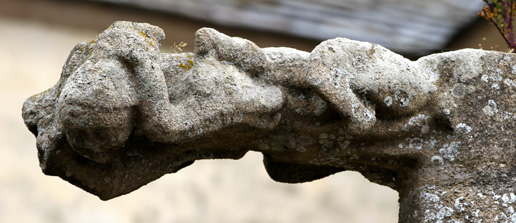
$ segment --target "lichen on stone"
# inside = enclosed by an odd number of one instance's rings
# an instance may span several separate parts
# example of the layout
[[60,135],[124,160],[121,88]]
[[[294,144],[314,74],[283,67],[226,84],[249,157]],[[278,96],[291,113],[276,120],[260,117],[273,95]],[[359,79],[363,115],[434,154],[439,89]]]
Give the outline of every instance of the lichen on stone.
[[516,55],[469,49],[431,55],[411,61],[378,45],[340,38],[324,41],[310,53],[288,48],[261,48],[249,40],[228,36],[208,27],[196,31],[194,53],[162,53],[159,48],[164,32],[158,27],[143,23],[116,22],[92,41],[78,44],[71,52],[63,68],[60,80],[55,86],[26,100],[22,113],[26,126],[37,138],[36,145],[41,168],[45,174],[58,176],[105,200],[129,193],[167,173],[174,173],[198,160],[223,158],[238,159],[251,150],[263,153],[265,167],[272,179],[283,182],[298,183],[319,179],[344,170],[357,170],[370,181],[391,187],[400,193],[400,222],[510,222],[514,220],[516,197],[513,187],[516,182],[513,171],[515,149],[513,141],[516,127],[514,66]]

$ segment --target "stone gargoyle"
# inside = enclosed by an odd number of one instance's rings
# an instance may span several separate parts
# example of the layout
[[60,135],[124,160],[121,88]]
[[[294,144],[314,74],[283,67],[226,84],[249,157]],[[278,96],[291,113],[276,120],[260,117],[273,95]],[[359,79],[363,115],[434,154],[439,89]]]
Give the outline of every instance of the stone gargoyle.
[[324,41],[310,53],[289,48],[260,48],[248,40],[226,36],[209,27],[196,31],[194,53],[160,53],[160,41],[164,39],[164,32],[158,27],[142,23],[116,22],[90,42],[77,44],[67,59],[58,83],[48,90],[28,98],[23,107],[23,118],[28,129],[36,135],[40,166],[45,174],[57,176],[105,200],[128,193],[166,174],[175,172],[199,159],[240,158],[249,150],[263,152],[265,167],[272,179],[282,182],[295,183],[311,181],[345,170],[357,170],[371,181],[391,187],[400,193],[400,222],[490,222],[495,219],[516,219],[513,206],[516,202],[513,186],[516,181],[515,145],[513,141],[515,126],[516,55],[470,49],[431,55],[412,62],[378,45],[340,38]]

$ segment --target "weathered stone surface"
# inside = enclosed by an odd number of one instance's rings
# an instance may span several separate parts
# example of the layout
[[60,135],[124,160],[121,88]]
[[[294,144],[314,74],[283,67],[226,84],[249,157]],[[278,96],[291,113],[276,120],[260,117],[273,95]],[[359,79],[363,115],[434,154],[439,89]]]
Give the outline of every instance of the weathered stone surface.
[[284,48],[260,48],[251,42],[240,38],[232,38],[207,27],[196,32],[194,53],[172,54],[159,53],[159,42],[165,36],[159,27],[139,23],[117,22],[91,42],[77,45],[65,64],[61,78],[53,88],[29,98],[24,104],[23,115],[26,125],[37,137],[37,148],[42,169],[46,174],[58,176],[105,200],[128,193],[166,174],[175,172],[199,159],[229,158],[238,159],[250,150],[263,152],[266,170],[274,180],[292,183],[306,182],[346,170],[356,170],[373,182],[391,187],[400,193],[400,222],[515,222],[516,195],[512,186],[516,180],[514,148],[515,115],[515,55],[470,49],[427,56],[415,61],[410,61],[378,45],[339,38],[323,42],[310,53]]

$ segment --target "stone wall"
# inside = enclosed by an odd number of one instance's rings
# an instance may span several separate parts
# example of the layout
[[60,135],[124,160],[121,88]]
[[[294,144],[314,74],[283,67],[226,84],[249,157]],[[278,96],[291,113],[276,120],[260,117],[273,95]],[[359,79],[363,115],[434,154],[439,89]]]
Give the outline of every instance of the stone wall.
[[514,209],[516,197],[511,186],[514,182],[514,125],[515,55],[470,49],[427,56],[415,61],[410,61],[378,45],[341,38],[324,41],[310,53],[287,48],[260,48],[248,40],[227,36],[213,29],[203,28],[196,32],[194,53],[170,54],[160,53],[159,45],[164,36],[160,28],[144,23],[117,22],[90,42],[78,44],[72,51],[63,69],[61,78],[53,88],[29,98],[24,104],[23,115],[27,127],[36,135],[40,164],[44,173],[57,176],[105,200],[128,193],[168,173],[172,173],[192,164],[195,160],[225,158],[238,159],[250,150],[263,153],[265,167],[271,178],[279,182],[298,183],[312,181],[344,170],[356,170],[373,182],[393,188],[400,193],[400,222],[511,222],[516,220]]

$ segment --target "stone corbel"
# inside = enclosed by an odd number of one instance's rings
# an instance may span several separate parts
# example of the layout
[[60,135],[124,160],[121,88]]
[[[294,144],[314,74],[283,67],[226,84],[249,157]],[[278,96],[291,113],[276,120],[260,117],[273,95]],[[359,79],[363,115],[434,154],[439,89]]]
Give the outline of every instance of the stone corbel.
[[400,222],[510,222],[515,219],[516,194],[515,125],[516,55],[469,49],[431,55],[412,62],[378,45],[341,38],[324,41],[310,53],[289,48],[260,48],[248,40],[227,36],[213,29],[203,28],[196,32],[194,53],[161,53],[159,47],[165,33],[158,27],[142,23],[116,22],[92,41],[78,44],[72,51],[63,68],[60,80],[55,86],[28,99],[23,106],[23,117],[26,125],[36,136],[40,166],[45,174],[57,176],[105,200],[129,193],[167,173],[173,173],[201,159],[240,158],[249,150],[263,153],[265,167],[272,179],[282,182],[297,183],[312,181],[345,170],[358,171],[371,181],[397,190],[400,195]]

